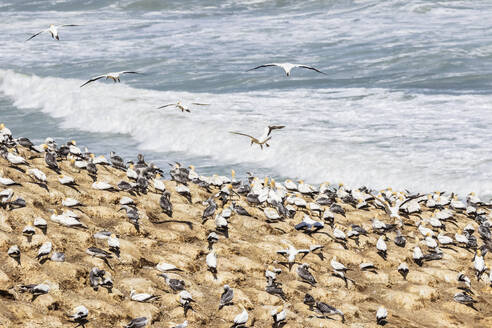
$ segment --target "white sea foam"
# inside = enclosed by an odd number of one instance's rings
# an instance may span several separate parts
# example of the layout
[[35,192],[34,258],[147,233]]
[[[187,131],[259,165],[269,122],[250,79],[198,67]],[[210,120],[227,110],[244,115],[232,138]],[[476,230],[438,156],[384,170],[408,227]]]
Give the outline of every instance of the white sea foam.
[[[16,108],[28,111],[36,109],[61,120],[63,128],[94,132],[128,134],[137,141],[142,151],[175,152],[198,157],[209,157],[218,163],[231,166],[242,163],[269,168],[278,175],[302,178],[314,182],[343,182],[353,186],[366,185],[377,188],[389,186],[422,191],[441,190],[454,191],[463,194],[473,190],[483,195],[492,195],[492,156],[490,148],[492,116],[488,115],[492,96],[473,95],[463,96],[407,94],[380,89],[353,88],[313,90],[307,89],[272,92],[247,92],[220,94],[161,91],[138,89],[122,84],[99,82],[80,88],[83,80],[30,76],[7,70],[0,70],[0,92],[13,100]],[[270,148],[262,151],[256,146],[250,147],[247,138],[229,134],[228,131],[240,131],[259,136],[268,123],[287,125],[284,130],[274,132]],[[173,108],[155,109],[161,104],[177,101],[212,103],[209,107],[192,107],[192,113],[182,113]]]

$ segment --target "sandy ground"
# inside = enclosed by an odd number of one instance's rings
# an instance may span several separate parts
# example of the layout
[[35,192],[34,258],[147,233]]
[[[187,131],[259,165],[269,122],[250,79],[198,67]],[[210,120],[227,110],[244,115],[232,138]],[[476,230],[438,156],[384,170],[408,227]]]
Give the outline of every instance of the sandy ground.
[[[98,191],[91,188],[92,182],[86,171],[79,171],[63,161],[60,165],[64,173],[75,177],[80,192],[60,184],[55,173],[47,168],[43,158],[29,160],[31,167],[39,167],[48,177],[48,191],[33,182],[27,175],[9,166],[6,160],[0,158],[0,174],[22,184],[10,187],[15,193],[14,198],[21,196],[26,200],[26,207],[9,211],[0,208],[0,327],[73,327],[66,317],[78,304],[89,308],[89,322],[86,327],[122,327],[135,317],[147,316],[152,327],[170,327],[187,319],[190,327],[230,327],[235,316],[241,312],[240,303],[249,311],[248,326],[272,327],[271,309],[285,304],[288,313],[286,327],[376,327],[376,309],[383,304],[389,312],[387,327],[492,327],[492,291],[484,274],[482,282],[476,280],[472,261],[473,253],[463,248],[444,249],[443,260],[427,262],[420,268],[412,260],[412,249],[418,239],[422,239],[415,227],[418,217],[406,218],[403,232],[407,239],[406,248],[400,248],[393,243],[394,232],[387,233],[388,257],[386,261],[378,255],[375,248],[378,235],[372,232],[367,236],[361,236],[359,245],[350,239],[346,249],[326,234],[320,233],[310,236],[295,230],[293,226],[301,221],[302,211],[292,219],[277,223],[267,223],[262,209],[249,207],[244,197],[234,196],[236,201],[257,217],[252,218],[235,214],[229,219],[229,238],[222,237],[214,246],[218,260],[218,276],[215,280],[205,264],[208,233],[216,228],[213,218],[202,225],[203,201],[212,195],[191,182],[192,204],[175,192],[176,182],[165,181],[174,208],[173,223],[159,206],[160,194],[152,192],[135,197],[125,192]],[[301,261],[309,264],[318,283],[313,287],[300,281],[296,273],[297,264],[290,270],[278,263],[285,259],[275,252],[286,247],[280,240],[288,240],[298,249],[317,244],[323,245],[324,261],[314,254],[309,254]],[[185,318],[183,309],[176,300],[176,294],[167,285],[154,266],[161,262],[172,263],[184,271],[169,274],[173,278],[182,278],[196,302]],[[389,223],[389,217],[379,209],[359,210],[340,202],[346,211],[346,217],[336,214],[335,225],[346,232],[351,224],[360,224],[368,231],[372,231],[370,219],[376,216]],[[85,205],[72,210],[81,215],[81,220],[89,229],[64,227],[50,220],[50,209],[64,209],[60,202],[67,197],[75,198]],[[107,241],[93,239],[92,234],[101,230],[110,230],[120,238],[121,254],[109,260],[112,270],[100,259],[86,255],[86,248],[93,246],[108,250]],[[346,313],[344,324],[337,315],[328,319],[316,318],[303,301],[306,292]],[[458,285],[457,276],[461,271],[471,278],[477,311],[453,301]],[[286,301],[265,292],[265,270],[270,264],[283,269],[278,278],[286,295]],[[89,272],[93,266],[105,270],[113,277],[114,287],[111,292],[102,287],[96,291],[89,285]],[[118,203],[123,195],[134,199],[140,213],[140,232],[129,222]],[[52,241],[54,251],[65,252],[66,262],[47,261],[41,264],[36,258],[39,246],[46,241]],[[115,186],[122,180],[128,180],[124,172],[108,167],[99,166],[98,181],[106,181]],[[18,292],[20,284],[47,283],[51,288],[50,292],[31,301],[31,294]],[[353,280],[346,288],[344,281],[331,275],[330,259],[335,256],[350,269],[346,275]],[[36,217],[43,217],[48,223],[46,235],[38,228],[30,243],[22,233],[23,228]],[[217,310],[224,283],[234,288],[234,305]],[[145,292],[159,295],[161,299],[148,303],[130,301],[131,288],[141,293]],[[449,223],[447,232],[452,235],[470,222],[477,228],[476,222],[457,213],[457,227]],[[21,249],[20,264],[7,255],[7,250],[16,243]],[[363,262],[372,262],[377,268],[377,273],[361,272],[358,265]],[[406,262],[410,270],[406,281],[396,270],[400,262]],[[489,253],[484,259],[488,268],[492,266],[492,258]],[[322,231],[332,235],[332,228],[327,225]],[[24,150],[23,154],[27,159],[31,154]]]

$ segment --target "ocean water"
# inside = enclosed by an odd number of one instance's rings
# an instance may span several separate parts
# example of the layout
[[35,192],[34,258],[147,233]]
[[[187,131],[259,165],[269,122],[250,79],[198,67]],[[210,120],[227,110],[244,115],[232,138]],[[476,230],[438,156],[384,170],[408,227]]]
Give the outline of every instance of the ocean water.
[[[404,0],[316,1],[250,1],[70,0],[1,0],[0,69],[0,119],[17,135],[24,135],[39,143],[47,136],[53,136],[60,142],[73,139],[95,153],[106,154],[113,149],[128,159],[140,152],[162,167],[174,161],[195,165],[201,174],[229,174],[232,168],[243,176],[248,171],[281,179],[288,177],[316,183],[327,181],[353,186],[388,187],[424,192],[438,190],[465,194],[473,190],[484,196],[492,196],[492,35],[492,1],[408,1]],[[235,130],[259,136],[267,124],[286,125],[285,129],[274,132],[270,147],[262,151],[256,146],[251,147],[247,138],[227,133]],[[292,62],[312,65],[328,73],[324,75],[296,68],[288,79],[279,67],[246,72],[250,68],[269,62]],[[81,84],[93,76],[119,70],[137,70],[145,75],[124,75],[120,84],[101,80],[81,88]],[[46,32],[25,43],[29,36],[52,24],[81,24],[83,26],[60,28],[60,41],[56,41]],[[182,113],[173,108],[156,109],[161,105],[178,101],[211,103],[209,107],[191,107],[192,113]]]

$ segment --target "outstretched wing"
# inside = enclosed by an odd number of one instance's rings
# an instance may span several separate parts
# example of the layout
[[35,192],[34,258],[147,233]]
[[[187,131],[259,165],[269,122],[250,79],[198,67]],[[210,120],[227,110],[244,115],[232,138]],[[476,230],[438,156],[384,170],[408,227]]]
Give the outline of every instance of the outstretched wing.
[[279,66],[276,64],[272,63],[270,64],[266,64],[258,66],[248,70],[246,71],[250,71],[255,70],[261,68],[275,66]]
[[319,70],[314,67],[303,65],[299,65],[296,67],[303,68],[304,68],[316,71],[317,72],[325,75],[329,75]]
[[118,73],[121,74],[143,74],[135,71],[122,71]]
[[252,139],[256,139],[256,138],[250,135],[238,132],[229,131],[230,133],[238,135],[246,136]]
[[211,104],[199,103],[191,103],[194,105],[205,106],[209,105]]
[[158,109],[161,109],[166,107],[173,106],[174,104],[174,106],[177,104],[173,103],[171,104],[169,104],[158,107]]
[[82,85],[79,87],[82,87],[90,83],[105,77],[108,77],[105,75],[102,75],[92,78],[86,82]]
[[74,26],[80,26],[82,25],[72,24],[64,24],[62,25],[57,26],[59,27]]
[[48,29],[44,30],[43,30],[33,35],[26,40],[27,41],[28,41],[42,33],[48,31]]
[[280,125],[278,126],[268,126],[268,131],[267,136],[269,136],[273,130],[280,129],[282,129],[286,126]]

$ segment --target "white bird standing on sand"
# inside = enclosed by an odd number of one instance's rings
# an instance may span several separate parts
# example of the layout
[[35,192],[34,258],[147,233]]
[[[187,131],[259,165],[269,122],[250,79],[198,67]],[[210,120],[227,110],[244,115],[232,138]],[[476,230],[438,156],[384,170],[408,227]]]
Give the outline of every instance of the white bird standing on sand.
[[85,225],[76,218],[70,216],[65,213],[60,214],[59,215],[57,209],[53,210],[53,213],[50,218],[51,220],[64,226],[71,227],[78,227],[87,228],[87,226]]
[[82,87],[90,83],[98,80],[104,78],[108,79],[112,79],[115,83],[118,82],[120,82],[120,75],[127,74],[141,74],[141,73],[133,71],[122,71],[118,72],[112,72],[97,76],[92,78],[80,86],[81,87]]
[[75,184],[75,181],[73,177],[66,175],[59,175],[58,180],[62,185],[71,185]]
[[23,232],[23,235],[29,238],[33,236],[35,234],[35,230],[33,226],[32,227],[32,222],[29,222],[23,229],[22,234]]
[[387,246],[384,239],[385,238],[384,236],[380,236],[377,242],[376,247],[378,251],[379,254],[385,259],[386,259],[387,251]]
[[455,234],[455,239],[458,243],[463,244],[468,244],[468,238],[464,235],[463,235],[461,230],[458,230]]
[[17,260],[21,259],[20,258],[20,250],[18,246],[19,245],[14,245],[9,248],[7,253],[8,253],[9,256]]
[[47,227],[47,221],[42,218],[38,217],[34,219],[34,226],[40,228],[38,229],[45,230]]
[[120,244],[119,240],[116,236],[115,234],[111,234],[107,241],[110,250],[116,253],[119,253],[120,251]]
[[60,27],[75,26],[79,26],[81,25],[69,24],[57,25],[51,24],[49,28],[41,31],[33,35],[26,40],[27,41],[31,40],[33,38],[44,32],[50,32],[51,35],[53,39],[59,40],[59,35],[58,30]]
[[9,149],[7,153],[7,155],[6,159],[12,164],[17,165],[21,165],[21,164],[25,165],[29,165],[29,164],[22,156],[16,155]]
[[422,251],[419,246],[415,246],[413,250],[413,259],[418,265],[422,265],[423,255]]
[[153,185],[155,189],[163,193],[166,191],[166,187],[163,181],[161,180],[160,179],[161,176],[158,172],[155,177],[152,181],[153,181]]
[[397,269],[397,270],[403,277],[405,281],[407,276],[409,272],[409,269],[406,263],[405,262],[401,262],[403,263],[400,263]]
[[132,289],[130,294],[131,298],[131,300],[139,302],[146,302],[158,299],[161,297],[159,296],[146,293],[141,293],[137,294],[135,290]]
[[212,250],[206,257],[206,263],[209,269],[212,273],[216,273],[217,271],[217,260],[216,255],[214,250]]
[[[134,169],[134,164],[130,164],[126,171],[126,174],[129,179],[137,180],[139,176],[137,172]],[[156,177],[157,179],[157,176]]]
[[72,321],[77,322],[82,322],[87,318],[89,310],[88,312],[88,310],[85,306],[81,305],[74,308],[73,313],[72,315],[69,315],[69,317]]
[[185,290],[182,290],[178,295],[177,297],[179,301],[180,304],[186,307],[187,306],[188,306],[190,302],[195,302],[192,297],[191,293]]
[[265,207],[264,209],[264,213],[267,218],[268,219],[272,221],[278,220],[281,218],[276,209],[269,207]]
[[441,233],[436,237],[441,245],[450,245],[454,244],[454,242],[452,238]]
[[182,271],[182,270],[177,268],[175,265],[163,262],[161,262],[156,265],[156,269],[162,272],[177,271]]
[[[191,112],[188,107],[186,107],[180,102],[182,101],[178,101],[175,103],[168,104],[158,107],[158,109],[160,109],[165,108],[171,106],[175,106],[175,107],[183,112]],[[190,103],[193,105],[202,106],[206,106],[210,104],[200,103]]]
[[274,321],[274,327],[280,327],[280,326],[286,319],[287,314],[285,308],[279,307],[280,308],[276,308],[271,311],[271,315]]
[[335,271],[344,272],[348,270],[343,264],[337,261],[336,257],[333,257],[330,262],[330,264]]
[[93,183],[91,187],[96,190],[113,190],[114,188],[112,185],[107,182],[103,181],[97,181]]
[[4,185],[5,186],[16,185],[20,184],[18,183],[13,180],[12,179],[3,177],[0,174],[0,184]]
[[484,260],[480,249],[479,248],[476,252],[474,262],[474,267],[476,271],[477,279],[478,280],[480,280],[481,275],[485,272],[486,268]]
[[75,206],[80,205],[80,202],[78,200],[68,197],[62,201],[62,205],[66,207],[71,207]]
[[48,241],[48,242],[43,243],[39,249],[36,258],[39,259],[45,256],[49,255],[52,249],[52,243]]
[[314,67],[300,64],[284,63],[268,63],[270,64],[266,64],[258,66],[248,70],[249,71],[255,70],[260,68],[269,67],[275,66],[280,67],[285,71],[286,75],[286,76],[290,76],[290,73],[293,68],[303,68],[315,71],[322,74],[327,75],[327,74],[319,70]]
[[386,308],[384,306],[380,306],[377,311],[376,316],[377,324],[379,325],[383,325],[385,324],[388,313]]
[[272,138],[270,135],[273,130],[280,129],[284,128],[286,126],[270,126],[266,127],[262,136],[258,138],[256,138],[250,135],[244,133],[238,132],[230,131],[230,133],[244,136],[249,137],[251,141],[250,145],[252,146],[254,143],[258,144],[263,150],[263,144],[267,147],[269,147],[268,141]]
[[244,307],[240,304],[239,306],[244,310],[239,314],[235,316],[234,321],[234,325],[231,327],[244,327],[247,322],[249,318],[249,317],[248,313]]

